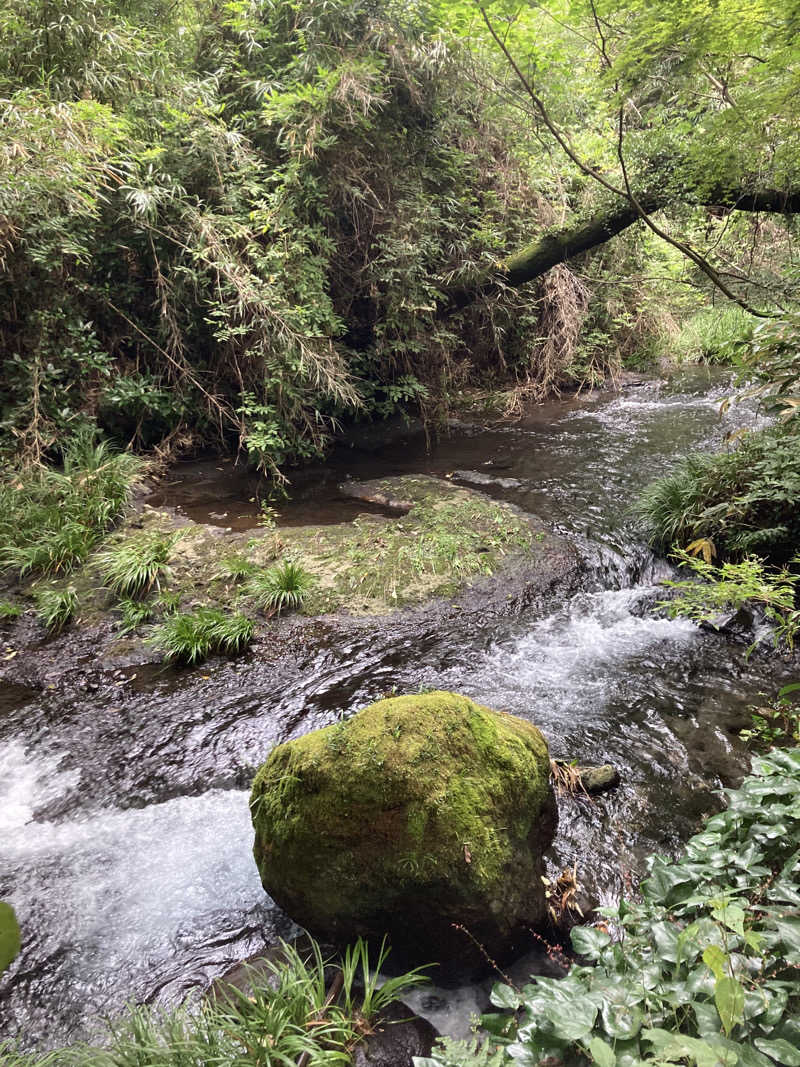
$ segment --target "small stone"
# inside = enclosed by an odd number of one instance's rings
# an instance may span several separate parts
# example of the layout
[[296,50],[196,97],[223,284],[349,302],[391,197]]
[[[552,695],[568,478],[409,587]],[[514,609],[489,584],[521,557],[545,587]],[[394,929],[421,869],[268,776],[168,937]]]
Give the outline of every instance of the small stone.
[[597,793],[617,786],[620,781],[619,773],[613,765],[606,764],[595,766],[580,766],[576,768],[584,789],[588,793]]

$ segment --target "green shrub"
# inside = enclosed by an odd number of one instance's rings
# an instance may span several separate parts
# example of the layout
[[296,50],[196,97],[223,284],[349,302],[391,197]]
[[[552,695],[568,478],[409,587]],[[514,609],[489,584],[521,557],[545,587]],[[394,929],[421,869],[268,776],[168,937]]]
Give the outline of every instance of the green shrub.
[[[520,1015],[489,1015],[482,1021],[505,1047],[504,1063],[529,1066],[557,1062],[572,1065],[590,1061],[602,1067],[628,1067],[684,1063],[698,1067],[771,1067],[797,1064],[800,1041],[800,921],[798,917],[800,854],[800,749],[775,752],[754,761],[754,773],[736,790],[728,790],[728,809],[710,818],[703,831],[690,840],[678,862],[654,858],[639,901],[601,910],[616,936],[596,927],[575,927],[571,934],[574,950],[592,964],[574,964],[565,979],[536,977],[520,990],[499,983],[491,993],[494,1006]],[[437,1054],[431,1060],[417,1060],[417,1066],[440,1067],[449,1061]]]
[[65,627],[74,616],[77,606],[77,592],[72,586],[64,589],[57,589],[49,588],[40,590],[35,593],[37,608],[37,617],[51,634],[57,634]]
[[291,561],[283,561],[283,563],[251,575],[245,587],[245,594],[252,598],[262,610],[279,614],[284,610],[300,607],[313,581],[313,576],[298,563]]
[[160,590],[160,579],[169,575],[167,563],[171,550],[180,536],[180,532],[169,535],[157,532],[149,532],[125,540],[106,549],[97,558],[104,584],[120,598],[130,599],[142,596],[154,587]]
[[0,481],[0,570],[11,570],[21,577],[30,573],[65,574],[84,561],[110,525],[120,514],[129,498],[135,478],[142,468],[141,461],[127,453],[114,453],[106,443],[95,444],[90,435],[82,434],[73,439],[65,448],[63,470],[41,466],[13,473]]
[[771,414],[779,416],[784,422],[795,421],[800,410],[800,317],[795,313],[782,319],[762,321],[755,329],[750,343],[739,353],[740,379],[747,386],[736,399],[757,399],[764,410]]
[[[666,580],[662,584],[676,592],[674,598],[660,603],[672,617],[687,617],[699,622],[712,619],[725,610],[736,610],[747,605],[758,605],[773,624],[776,644],[784,641],[791,649],[800,627],[800,611],[796,606],[796,593],[800,575],[786,569],[780,570],[766,567],[763,561],[754,557],[747,557],[739,563],[723,562],[719,567],[704,559],[695,557],[684,551],[677,551],[675,557],[681,566],[689,568],[699,580]],[[800,567],[800,557],[796,557],[793,563]]]
[[219,653],[233,655],[249,647],[254,631],[253,621],[242,614],[227,614],[219,610],[202,606],[193,613],[177,613],[169,615],[154,631],[150,639],[151,644],[163,654],[165,661],[194,664],[202,661],[212,654]]
[[800,705],[797,701],[800,693],[800,681],[786,685],[778,692],[777,696],[764,705],[753,709],[751,717],[751,727],[740,730],[740,737],[752,747],[758,749],[766,749],[788,745],[800,746]]
[[647,487],[636,505],[636,511],[646,527],[651,543],[663,550],[675,545],[685,548],[691,541],[707,539],[717,555],[739,557],[753,552],[781,563],[790,558],[800,544],[800,437],[789,425],[746,433],[731,451],[714,454],[688,456],[669,474]]

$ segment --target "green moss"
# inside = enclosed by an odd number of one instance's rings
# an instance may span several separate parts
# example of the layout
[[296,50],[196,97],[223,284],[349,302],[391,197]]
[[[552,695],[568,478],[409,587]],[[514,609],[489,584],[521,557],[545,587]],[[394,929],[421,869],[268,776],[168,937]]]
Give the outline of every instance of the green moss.
[[459,916],[479,925],[491,901],[503,900],[507,927],[521,920],[521,912],[534,922],[541,907],[540,853],[549,843],[553,827],[547,744],[531,723],[482,707],[447,691],[388,698],[368,707],[350,719],[277,747],[254,779],[251,807],[256,834],[255,854],[266,890],[300,923],[327,935],[392,924],[394,915],[412,913],[419,927],[436,925],[436,915]]
[[[81,604],[81,624],[94,625],[116,609],[116,598],[103,588],[102,555],[124,553],[132,545],[148,538],[176,539],[169,552],[168,575],[161,578],[164,598],[169,598],[173,609],[190,612],[200,606],[255,614],[258,606],[240,580],[243,573],[271,567],[277,559],[295,562],[311,575],[312,584],[303,603],[302,614],[315,615],[342,610],[354,615],[381,614],[434,597],[456,595],[474,576],[491,575],[512,556],[526,553],[530,558],[544,552],[529,521],[509,505],[440,479],[424,476],[407,476],[368,483],[374,491],[411,502],[411,511],[396,518],[362,515],[352,522],[329,526],[289,528],[260,533],[221,534],[216,528],[178,520],[171,512],[146,507],[126,519],[67,581],[54,581],[53,588],[74,586]],[[165,613],[162,602],[154,602],[153,620],[158,622]],[[28,596],[39,588],[35,582],[23,590]]]

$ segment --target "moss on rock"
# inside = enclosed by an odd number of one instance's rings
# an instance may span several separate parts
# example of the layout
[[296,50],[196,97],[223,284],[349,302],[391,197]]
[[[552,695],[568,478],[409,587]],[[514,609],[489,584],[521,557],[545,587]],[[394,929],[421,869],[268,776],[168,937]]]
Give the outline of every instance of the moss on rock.
[[345,942],[361,935],[378,938],[387,932],[402,959],[473,963],[474,949],[470,939],[452,924],[460,924],[492,954],[510,949],[522,928],[542,921],[545,911],[541,857],[555,830],[555,805],[550,787],[548,748],[538,729],[526,721],[477,705],[465,697],[443,692],[383,699],[344,721],[276,747],[255,778],[250,805],[256,834],[254,853],[265,889],[288,914],[315,935]]

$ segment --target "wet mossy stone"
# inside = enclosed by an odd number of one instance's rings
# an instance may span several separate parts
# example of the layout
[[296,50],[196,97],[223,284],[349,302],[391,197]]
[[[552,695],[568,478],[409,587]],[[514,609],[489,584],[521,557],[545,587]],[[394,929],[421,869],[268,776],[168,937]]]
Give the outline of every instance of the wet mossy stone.
[[396,962],[438,961],[450,970],[473,970],[482,957],[472,939],[494,957],[505,956],[530,940],[526,930],[545,919],[542,855],[555,833],[556,809],[550,785],[548,746],[537,728],[524,720],[491,710],[450,692],[436,692],[380,700],[346,720],[278,746],[257,774],[252,789],[251,810],[255,831],[254,854],[266,892],[296,921],[316,936],[344,944],[362,936],[376,940],[388,933]]

